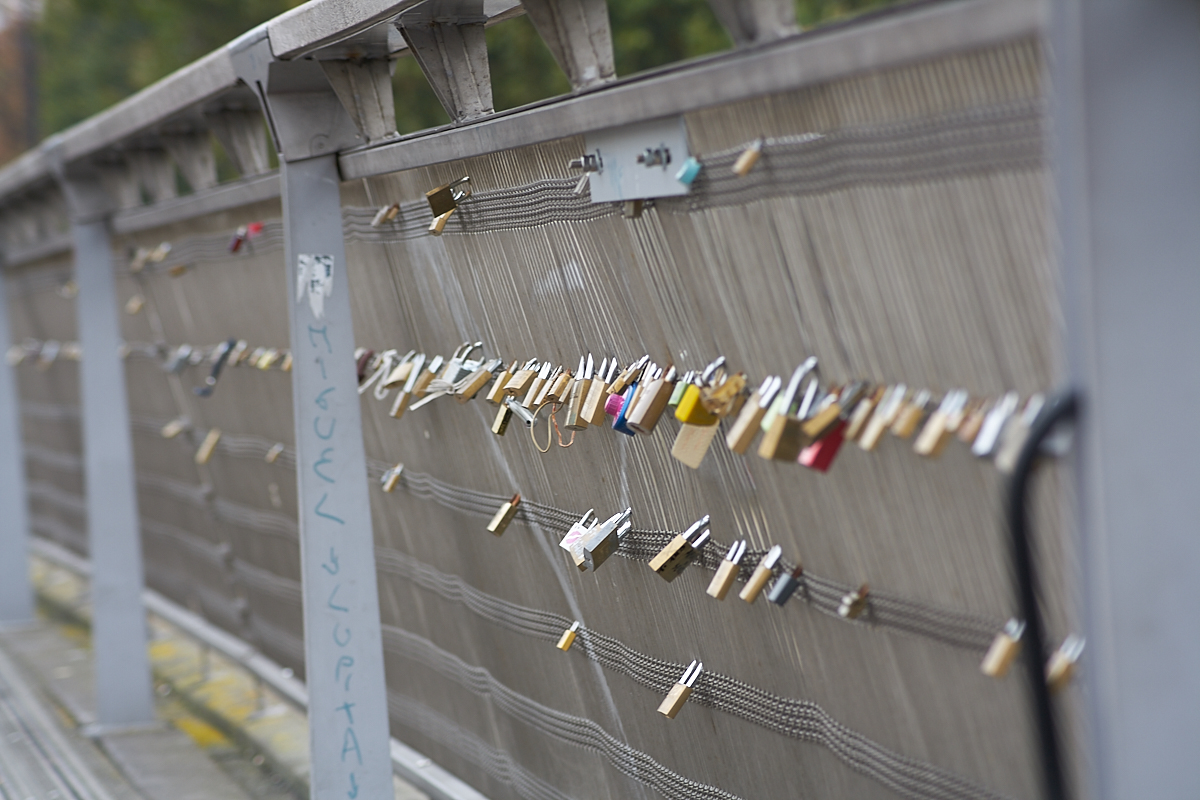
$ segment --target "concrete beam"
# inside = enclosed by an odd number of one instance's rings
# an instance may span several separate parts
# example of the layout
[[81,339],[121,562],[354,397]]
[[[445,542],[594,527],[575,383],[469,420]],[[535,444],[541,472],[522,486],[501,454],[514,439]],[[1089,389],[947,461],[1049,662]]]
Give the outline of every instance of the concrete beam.
[[180,170],[193,192],[214,187],[217,183],[217,172],[211,137],[208,131],[196,131],[192,133],[163,135],[161,139],[166,150]]
[[616,75],[610,23],[605,0],[525,0],[524,5],[527,14],[576,91],[615,80]]
[[485,34],[487,18],[483,11],[483,0],[439,0],[425,3],[399,17],[396,24],[443,107],[454,122],[463,122],[480,118],[494,112]]

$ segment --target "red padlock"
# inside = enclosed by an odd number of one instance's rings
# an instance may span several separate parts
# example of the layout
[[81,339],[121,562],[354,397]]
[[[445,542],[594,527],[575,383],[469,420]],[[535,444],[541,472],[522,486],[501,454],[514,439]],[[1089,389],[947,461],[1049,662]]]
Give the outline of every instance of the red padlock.
[[798,459],[798,463],[810,468],[823,472],[827,472],[844,441],[844,434],[847,423],[844,419],[839,419],[825,436],[802,450]]

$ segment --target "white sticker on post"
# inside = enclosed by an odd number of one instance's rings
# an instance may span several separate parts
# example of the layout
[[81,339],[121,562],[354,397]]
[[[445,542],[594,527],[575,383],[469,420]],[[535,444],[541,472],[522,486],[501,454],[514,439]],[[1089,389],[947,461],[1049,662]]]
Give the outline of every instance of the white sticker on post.
[[332,295],[334,260],[333,255],[298,254],[297,288],[297,303],[301,302],[306,294],[314,316],[318,319],[324,318],[324,298]]

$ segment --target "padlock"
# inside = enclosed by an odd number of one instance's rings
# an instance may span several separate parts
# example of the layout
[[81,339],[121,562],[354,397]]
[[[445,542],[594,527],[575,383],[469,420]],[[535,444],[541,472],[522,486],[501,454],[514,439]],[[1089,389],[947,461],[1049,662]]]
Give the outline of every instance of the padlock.
[[1003,630],[997,634],[989,648],[981,664],[981,671],[989,677],[998,678],[1004,677],[1013,662],[1019,654],[1022,646],[1021,640],[1025,629],[1025,624],[1015,619],[1010,619],[1005,625]]
[[524,396],[532,382],[536,377],[541,367],[540,362],[535,358],[525,363],[521,368],[516,370],[504,387],[503,392],[504,396]]
[[858,381],[843,387],[835,394],[831,392],[831,396],[813,413],[806,419],[802,428],[804,435],[814,440],[820,439],[841,422],[844,429],[851,411],[862,397],[867,387],[864,382]]
[[542,366],[540,370],[529,384],[527,391],[521,405],[528,409],[532,409],[537,407],[535,402],[553,373],[553,366],[550,362],[546,362]]
[[671,453],[672,457],[691,469],[699,469],[719,429],[719,425],[698,425],[682,424],[672,446]]
[[676,684],[671,689],[658,708],[658,712],[673,720],[690,695],[695,682],[703,669],[703,663],[693,660]]
[[385,493],[389,493],[393,492],[400,478],[403,471],[403,464],[397,464],[386,470],[381,477],[381,482],[382,488]]
[[519,493],[513,496],[510,500],[502,504],[487,525],[487,531],[497,536],[501,536],[515,517],[521,498]]
[[610,395],[609,388],[613,377],[619,366],[613,357],[606,372],[602,361],[601,369],[593,381],[583,407],[583,415],[589,424],[596,426],[603,425],[605,421],[605,408]]
[[465,370],[463,365],[468,355],[475,349],[482,347],[482,342],[464,342],[452,355],[445,365],[438,378],[452,384],[459,380]]
[[1056,693],[1065,688],[1073,676],[1085,645],[1085,640],[1071,633],[1049,658],[1046,669],[1046,680],[1051,692]]
[[559,544],[561,548],[567,551],[573,562],[581,571],[585,569],[582,547],[583,540],[596,525],[598,521],[593,509],[589,509],[578,521],[573,524]]
[[782,384],[781,378],[777,376],[768,376],[744,405],[736,420],[727,433],[726,443],[731,451],[740,454],[745,453],[759,429],[759,425],[776,396]]
[[653,432],[667,406],[668,401],[675,388],[676,369],[672,365],[663,375],[660,369],[657,375],[646,387],[628,418],[628,426],[637,433],[647,436]]
[[859,447],[865,451],[874,451],[884,432],[895,422],[896,418],[904,406],[908,390],[904,384],[898,384],[888,388],[875,409],[874,413],[858,439]]
[[947,393],[936,411],[932,413],[914,443],[914,452],[922,456],[934,458],[940,456],[946,444],[953,435],[954,420],[960,413],[969,396],[962,390],[954,390]]
[[264,456],[266,463],[272,464],[275,463],[279,456],[284,451],[285,447],[282,443],[276,443],[268,450]]
[[280,369],[285,372],[290,372],[292,367],[293,361],[292,353],[289,351],[284,353],[283,359],[280,366]]
[[995,466],[1003,473],[1011,473],[1015,467],[1028,435],[1044,404],[1044,396],[1039,393],[1030,398],[1021,414],[1013,418],[1005,428],[1001,445],[997,452],[995,459]]
[[794,372],[792,380],[770,427],[761,440],[757,455],[765,459],[784,461],[795,461],[804,447],[810,441],[803,433],[803,423],[814,401],[819,385],[817,377],[812,377],[803,398],[797,407],[795,400],[795,396],[799,386],[798,375],[801,381],[810,368],[807,361]]
[[568,629],[564,631],[556,645],[557,648],[564,652],[570,649],[576,638],[580,625],[579,621],[575,621]]
[[267,348],[255,365],[261,370],[269,370],[279,358],[279,351],[274,348]]
[[491,426],[491,431],[498,436],[504,436],[513,415],[511,410],[506,404],[501,404]]
[[774,545],[760,561],[753,572],[751,577],[739,594],[740,599],[748,603],[754,603],[773,573],[774,569],[782,555],[782,549],[780,545]]
[[704,371],[686,388],[675,410],[676,419],[684,424],[701,426],[716,425],[719,419],[716,414],[707,410],[701,402],[701,388],[708,385],[713,378],[717,370],[723,368],[726,360],[722,355],[708,365]]
[[470,180],[469,175],[428,191],[425,195],[434,217],[446,215],[456,209],[459,201],[470,195],[471,191],[469,184]]
[[198,465],[203,465],[208,463],[218,443],[221,436],[221,431],[217,428],[212,428],[208,433],[194,456],[194,462]]
[[790,571],[781,574],[778,578],[768,594],[768,601],[782,607],[800,585],[800,580],[803,574],[803,568],[800,563]]
[[456,382],[454,389],[455,398],[460,403],[465,403],[474,398],[493,377],[493,371],[501,365],[501,359],[493,359],[481,365],[478,369]]
[[959,426],[956,435],[959,441],[971,447],[979,434],[991,406],[988,402],[981,401],[966,411],[965,418]]
[[737,414],[745,400],[747,379],[745,373],[737,373],[732,375],[724,376],[719,381],[715,379],[700,389],[700,402],[704,409],[722,419],[731,414]]
[[844,435],[847,441],[856,441],[870,419],[874,410],[883,397],[886,390],[885,387],[877,387],[874,392],[865,396],[860,400],[851,414]]
[[379,227],[385,223],[391,221],[398,215],[400,208],[399,203],[395,203],[380,207],[372,219],[371,223],[371,227]]
[[588,421],[584,415],[584,407],[587,396],[590,392],[594,377],[594,361],[590,352],[585,359],[581,356],[577,379],[572,388],[567,403],[568,410],[565,426],[568,430],[578,431],[588,428]]
[[838,419],[831,430],[819,440],[808,445],[802,450],[797,460],[799,464],[820,472],[827,472],[838,453],[844,441],[844,432],[848,423],[843,419]]
[[849,619],[857,619],[866,608],[869,595],[869,585],[864,583],[856,590],[844,595],[839,606],[838,611],[839,616]]
[[171,439],[175,437],[180,433],[187,429],[190,425],[189,421],[184,417],[180,417],[170,421],[164,425],[160,432],[162,437],[166,439]]
[[415,386],[423,371],[426,358],[424,353],[416,355],[413,360],[405,383],[397,395],[389,412],[390,416],[397,419],[401,418],[406,410],[413,396]]
[[562,375],[563,371],[561,367],[555,367],[546,377],[538,390],[534,393],[531,387],[532,402],[526,404],[526,408],[537,409],[551,400],[548,395],[559,379]]
[[723,600],[739,574],[741,561],[747,548],[747,540],[738,540],[732,544],[725,558],[719,566],[714,576],[705,592],[719,601]]
[[994,404],[986,416],[972,445],[972,454],[977,457],[984,458],[992,456],[995,451],[1001,435],[1010,418],[1015,412],[1019,403],[1019,395],[1015,392],[1009,392],[1000,400]]
[[613,430],[629,436],[634,436],[635,432],[628,427],[627,416],[638,394],[640,383],[636,381],[629,385],[625,392],[619,413],[616,416],[612,426]]
[[763,138],[759,138],[750,144],[739,156],[735,161],[732,167],[732,171],[737,175],[741,177],[747,175],[753,168],[760,158],[765,141]]
[[651,569],[666,581],[671,582],[694,560],[699,551],[711,538],[709,527],[709,515],[706,514],[684,532],[675,536],[649,563]]
[[544,402],[562,402],[566,400],[570,385],[573,381],[574,377],[570,371],[562,370],[545,395]]
[[617,549],[621,539],[631,530],[631,508],[628,508],[594,527],[580,541],[581,551],[585,568],[593,571],[599,568]]
[[[360,388],[369,375],[375,358],[375,351],[367,348],[358,348],[355,353],[356,365],[357,382]],[[235,366],[239,364],[243,356],[249,350],[235,348],[235,350],[231,355],[229,360],[230,366]]]
[[139,294],[132,295],[125,305],[125,312],[131,316],[135,315],[141,311],[145,304],[145,300],[143,296]]
[[428,369],[422,370],[415,381],[412,392],[413,397],[418,398],[424,397],[427,393],[430,385],[436,376],[443,364],[444,360],[443,356],[437,355],[429,365]]
[[676,382],[667,405],[672,408],[676,408],[680,402],[688,386],[692,384],[696,376],[695,371],[687,371],[680,380]]
[[515,360],[510,366],[497,374],[491,388],[485,397],[485,401],[495,404],[500,404],[505,396],[504,389],[510,379],[517,369]]
[[927,390],[920,390],[913,399],[902,407],[898,413],[895,421],[890,428],[892,434],[902,439],[907,439],[911,437],[924,418],[931,398],[931,393]]

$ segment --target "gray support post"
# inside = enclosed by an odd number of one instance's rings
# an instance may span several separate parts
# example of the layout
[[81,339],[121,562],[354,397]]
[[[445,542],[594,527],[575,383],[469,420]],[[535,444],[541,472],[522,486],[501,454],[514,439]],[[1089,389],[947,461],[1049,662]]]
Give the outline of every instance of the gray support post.
[[97,721],[101,727],[119,727],[149,723],[155,719],[147,645],[145,611],[142,603],[143,571],[131,430],[123,362],[118,354],[121,339],[110,235],[107,216],[111,205],[95,179],[78,180],[67,177],[61,165],[57,168],[71,211],[71,227],[75,258],[76,303],[79,339],[82,350],[80,373],[85,481],[89,548],[93,566],[92,589],[92,638],[95,660]]
[[[0,508],[4,508],[4,518],[0,525],[0,625],[19,624],[32,621],[34,615],[32,593],[29,577],[28,551],[29,523],[21,420],[15,370],[6,363],[0,363]],[[11,344],[6,276],[0,271],[0,354],[6,354]]]
[[1200,571],[1200,497],[1195,456],[1200,450],[1200,428],[1195,423],[1200,374],[1195,368],[1196,343],[1200,340],[1200,89],[1200,5],[1191,0],[1055,0],[1051,32],[1053,161],[1058,195],[1070,371],[1083,397],[1078,472],[1084,605],[1088,645],[1082,670],[1090,719],[1090,786],[1075,792],[1075,797],[1193,799],[1200,784],[1200,637],[1195,634],[1196,576]]
[[523,6],[539,34],[568,78],[574,90],[580,90],[615,80],[616,76],[610,23],[605,0],[525,0]]
[[206,121],[242,177],[249,177],[269,171],[269,162],[266,134],[262,115],[256,110],[244,109],[223,109],[205,114]]
[[[259,86],[280,152],[286,268],[280,288],[287,296],[289,310],[300,539],[311,764],[311,797],[315,800],[391,798],[393,790],[387,701],[368,484],[354,356],[354,336],[344,244],[336,151],[362,141],[320,69],[312,61],[272,62],[266,39],[251,41],[235,58],[235,66],[248,84]],[[327,126],[328,136],[314,136],[313,123],[317,119]],[[272,78],[282,84],[283,92],[274,92]]]
[[743,47],[767,42],[795,34],[799,31],[795,16],[795,5],[792,0],[708,0],[710,7],[737,47]]
[[456,122],[467,121],[491,114],[494,110],[485,32],[487,18],[482,0],[436,0],[436,2],[420,4],[411,11],[401,14],[395,23],[447,114]]

